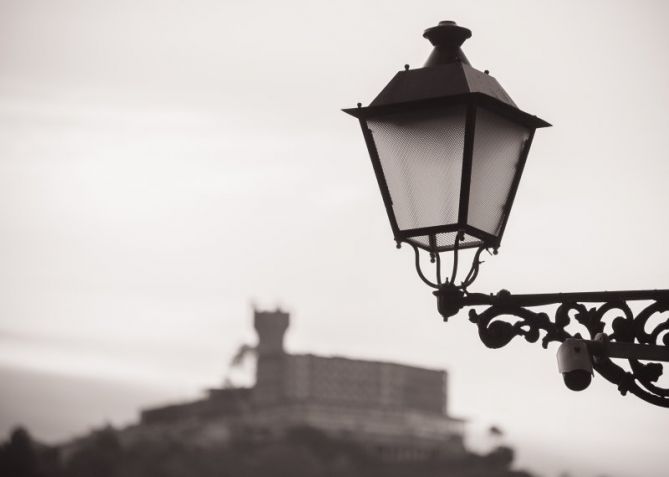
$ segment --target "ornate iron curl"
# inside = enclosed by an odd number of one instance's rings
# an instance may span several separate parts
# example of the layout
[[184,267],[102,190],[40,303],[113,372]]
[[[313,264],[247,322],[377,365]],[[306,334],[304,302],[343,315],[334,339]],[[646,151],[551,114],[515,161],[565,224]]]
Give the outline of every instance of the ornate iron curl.
[[[442,287],[434,292],[438,300],[438,308],[445,321],[463,308],[471,306],[488,306],[483,311],[469,310],[469,320],[477,325],[480,339],[488,348],[501,348],[518,336],[533,344],[540,339],[544,349],[552,342],[562,342],[569,338],[594,339],[603,333],[613,343],[636,345],[650,345],[669,348],[669,317],[660,320],[649,328],[649,320],[657,314],[669,312],[669,290],[655,290],[514,295],[504,289],[495,295],[476,294],[451,285]],[[608,356],[594,356],[593,367],[600,375],[617,386],[621,394],[631,393],[645,401],[658,406],[669,407],[669,387],[659,385],[658,381],[663,373],[663,364],[656,362],[643,363],[638,359],[625,357],[629,364],[629,371],[615,363]],[[553,319],[545,312],[534,311],[528,308],[558,304]],[[645,302],[642,309],[635,314],[629,306],[630,301]],[[584,303],[597,303],[596,307],[587,307]]]
[[[455,240],[450,277],[442,277],[442,258],[439,252],[429,253],[430,261],[435,264],[435,280],[430,280],[422,270],[420,248],[409,242],[397,242],[398,248],[404,243],[410,245],[414,252],[416,269],[421,280],[433,289],[438,301],[438,309],[445,322],[465,307],[487,306],[483,311],[469,310],[469,320],[477,325],[480,340],[489,348],[501,348],[519,336],[531,343],[541,340],[542,347],[546,349],[551,342],[561,343],[570,338],[595,340],[599,334],[615,345],[646,346],[660,347],[662,356],[669,356],[669,317],[657,322],[648,329],[651,318],[657,314],[669,312],[669,290],[653,290],[514,295],[504,289],[495,295],[469,293],[468,288],[478,276],[482,252],[489,249],[482,247],[476,251],[469,271],[463,280],[457,285],[459,237]],[[593,357],[593,369],[617,387],[621,394],[631,393],[645,401],[663,407],[669,407],[669,387],[657,384],[664,371],[660,362],[642,362],[633,353],[623,356],[628,362],[629,370],[620,366],[604,353]],[[557,305],[552,319],[546,312],[530,308]],[[636,315],[629,306],[630,301],[646,302]],[[589,308],[585,303],[598,304]]]

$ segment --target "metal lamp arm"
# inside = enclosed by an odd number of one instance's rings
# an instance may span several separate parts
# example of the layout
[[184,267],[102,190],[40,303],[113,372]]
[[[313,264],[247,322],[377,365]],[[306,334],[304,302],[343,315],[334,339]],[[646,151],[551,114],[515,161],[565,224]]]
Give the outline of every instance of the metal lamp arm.
[[[654,405],[669,407],[669,388],[656,384],[664,370],[659,362],[641,363],[640,360],[669,361],[669,318],[649,322],[652,316],[669,311],[669,290],[645,290],[534,294],[523,294],[515,295],[505,290],[492,294],[471,293],[454,286],[444,286],[434,292],[438,301],[438,308],[445,321],[466,307],[486,307],[482,310],[471,308],[468,313],[470,321],[476,324],[482,342],[489,348],[501,348],[518,336],[529,342],[536,342],[541,338],[542,347],[546,348],[550,342],[563,342],[569,338],[596,340],[591,347],[596,358],[593,365],[595,370],[607,380],[617,385],[622,394],[629,392]],[[557,305],[552,318],[545,312],[531,308]],[[630,371],[613,362],[610,358],[622,358],[628,360]],[[628,303],[634,301],[640,302],[641,311],[633,312]]]

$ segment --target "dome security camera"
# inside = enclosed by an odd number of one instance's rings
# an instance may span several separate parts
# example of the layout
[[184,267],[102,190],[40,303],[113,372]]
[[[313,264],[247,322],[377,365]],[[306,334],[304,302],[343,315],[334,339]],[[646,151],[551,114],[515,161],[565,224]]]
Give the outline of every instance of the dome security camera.
[[560,373],[562,373],[565,384],[570,390],[577,391],[581,391],[585,389],[590,385],[593,374],[593,368],[591,354],[586,341],[581,339],[573,338],[567,338],[560,346],[557,351],[558,369]]

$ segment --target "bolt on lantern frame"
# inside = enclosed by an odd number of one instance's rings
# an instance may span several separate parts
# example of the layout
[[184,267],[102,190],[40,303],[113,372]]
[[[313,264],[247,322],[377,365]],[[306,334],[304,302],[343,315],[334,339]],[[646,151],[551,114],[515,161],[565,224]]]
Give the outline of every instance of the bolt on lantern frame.
[[[650,320],[656,314],[669,313],[669,290],[645,290],[513,295],[504,289],[495,294],[470,293],[467,288],[477,278],[481,252],[499,247],[536,129],[551,126],[546,121],[520,110],[494,78],[471,67],[460,47],[471,34],[470,30],[447,21],[426,30],[424,35],[435,47],[424,67],[412,70],[406,65],[368,106],[342,110],[359,120],[395,240],[410,245],[415,252],[417,273],[424,282],[434,288],[439,312],[445,321],[465,307],[486,307],[483,311],[469,309],[469,320],[477,325],[481,341],[489,348],[501,348],[517,336],[536,343],[543,333],[541,343],[545,349],[550,342],[564,342],[570,338],[580,340],[593,356],[592,368],[617,387],[623,395],[629,392],[652,404],[669,408],[669,388],[658,383],[664,367],[656,361],[669,361],[669,318]],[[477,248],[470,271],[463,281],[456,285],[458,249]],[[427,251],[436,265],[436,282],[429,281],[421,270],[419,250]],[[440,254],[444,252],[453,252],[453,270],[450,279],[442,280]],[[533,308],[558,305],[553,318]],[[613,362],[611,358],[628,359],[627,369]],[[634,310],[627,302],[640,302],[641,311]],[[580,327],[580,332],[571,331],[572,326]]]

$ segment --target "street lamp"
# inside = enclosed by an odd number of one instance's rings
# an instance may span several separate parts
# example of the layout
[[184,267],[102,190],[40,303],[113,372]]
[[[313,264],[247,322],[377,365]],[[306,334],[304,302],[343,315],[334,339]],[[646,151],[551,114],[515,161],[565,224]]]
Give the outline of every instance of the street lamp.
[[[423,68],[401,70],[368,106],[343,110],[359,120],[397,247],[407,243],[414,251],[417,271],[421,279],[435,290],[439,310],[445,321],[466,306],[487,306],[483,311],[469,310],[469,319],[477,325],[481,341],[490,348],[504,347],[517,335],[532,343],[541,337],[544,348],[552,341],[563,342],[558,352],[559,368],[569,389],[582,390],[589,385],[593,369],[617,386],[622,394],[630,392],[653,404],[669,408],[669,389],[658,384],[662,371],[662,364],[641,360],[669,361],[669,319],[658,322],[649,331],[649,320],[654,315],[669,310],[669,290],[656,290],[514,295],[504,290],[494,295],[471,293],[468,288],[476,278],[484,250],[497,254],[536,128],[551,126],[546,121],[520,110],[493,77],[472,67],[460,48],[472,32],[449,20],[426,30],[424,35],[435,48]],[[469,272],[458,281],[459,250],[476,249]],[[434,266],[434,279],[428,278],[421,267],[421,254],[428,254]],[[443,277],[443,252],[453,255],[451,272]],[[553,319],[531,307],[558,305]],[[614,363],[610,358],[626,358],[629,362],[629,371]],[[589,340],[567,329],[574,324],[589,335]],[[641,301],[644,307],[636,313],[628,306],[630,301]],[[583,303],[599,303],[589,309]]]

